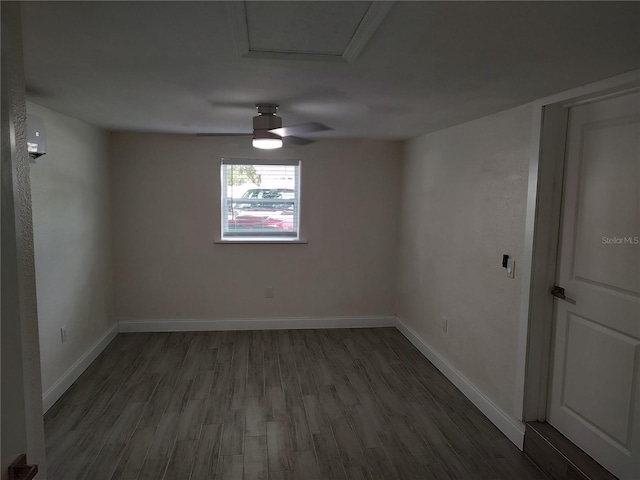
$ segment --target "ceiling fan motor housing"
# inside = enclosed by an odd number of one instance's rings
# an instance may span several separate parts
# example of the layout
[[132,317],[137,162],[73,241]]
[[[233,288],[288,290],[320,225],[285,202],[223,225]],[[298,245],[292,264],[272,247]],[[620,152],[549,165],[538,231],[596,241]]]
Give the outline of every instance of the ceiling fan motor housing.
[[258,110],[258,115],[253,118],[254,139],[270,138],[277,139],[281,139],[281,136],[271,132],[269,130],[280,128],[282,127],[282,119],[276,115],[277,109],[277,105],[271,104],[258,104],[256,106]]

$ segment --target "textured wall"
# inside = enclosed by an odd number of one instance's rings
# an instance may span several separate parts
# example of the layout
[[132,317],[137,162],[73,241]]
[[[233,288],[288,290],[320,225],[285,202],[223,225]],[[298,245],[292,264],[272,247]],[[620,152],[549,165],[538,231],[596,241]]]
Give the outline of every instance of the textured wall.
[[[109,147],[109,134],[103,130],[29,102],[28,113],[38,115],[43,121],[47,137],[47,154],[31,165],[31,179],[33,202],[33,214],[42,370],[42,386],[44,393],[97,341],[116,323],[113,313],[112,284],[110,194],[108,153]],[[67,341],[63,344],[60,339],[61,326],[66,326]]]
[[[407,143],[403,161],[401,211],[401,230],[398,284],[398,314],[405,322],[494,402],[508,413],[512,413],[515,385],[521,280],[518,264],[523,255],[528,166],[531,144],[532,106],[524,106],[418,138]],[[516,262],[516,279],[507,278],[501,264],[502,254],[509,254]],[[448,334],[442,327],[445,317],[448,321]]]
[[[251,148],[249,138],[117,133],[112,135],[113,194],[114,204],[116,309],[119,319],[223,319],[234,318],[385,315],[395,315],[395,277],[400,161],[400,143],[384,141],[321,141],[305,147],[288,146],[280,151],[261,151]],[[214,245],[220,223],[220,157],[254,158],[259,155],[265,158],[302,158],[302,192],[301,225],[308,244],[282,245]],[[275,287],[275,299],[264,299],[264,286]]]
[[[42,410],[42,393],[40,381],[40,360],[34,260],[29,161],[26,145],[26,114],[24,77],[23,72],[20,7],[18,2],[2,2],[2,83],[3,89],[2,114],[3,118],[2,175],[2,399],[2,479],[6,476],[6,465],[15,459],[16,454],[27,453],[30,462],[39,464],[41,468],[40,478],[46,478],[46,467]],[[26,446],[21,440],[26,437]],[[5,143],[8,138],[11,144]]]

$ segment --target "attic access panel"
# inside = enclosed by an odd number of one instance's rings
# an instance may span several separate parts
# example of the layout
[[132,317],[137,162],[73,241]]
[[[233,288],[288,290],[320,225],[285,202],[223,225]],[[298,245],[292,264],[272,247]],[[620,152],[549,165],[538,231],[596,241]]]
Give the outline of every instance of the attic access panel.
[[233,31],[238,54],[243,57],[256,58],[353,61],[366,45],[395,2],[376,1],[372,2],[353,1],[315,2],[247,2],[237,1],[227,3],[228,12]]

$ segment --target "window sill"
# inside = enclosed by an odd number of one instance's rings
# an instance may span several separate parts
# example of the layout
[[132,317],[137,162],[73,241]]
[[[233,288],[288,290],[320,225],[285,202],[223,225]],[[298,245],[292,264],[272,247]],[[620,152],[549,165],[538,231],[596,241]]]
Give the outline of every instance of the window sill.
[[252,238],[240,239],[242,238],[224,239],[218,238],[214,240],[214,244],[306,244],[309,242],[307,240],[302,238],[289,240],[280,238],[265,238],[256,237]]

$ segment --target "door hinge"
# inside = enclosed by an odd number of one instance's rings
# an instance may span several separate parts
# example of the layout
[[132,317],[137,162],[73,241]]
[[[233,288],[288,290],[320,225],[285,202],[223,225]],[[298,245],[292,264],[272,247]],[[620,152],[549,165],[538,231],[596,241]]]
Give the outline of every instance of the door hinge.
[[22,454],[9,466],[8,471],[8,480],[30,480],[34,478],[38,472],[38,465],[27,465],[27,459],[26,454]]

